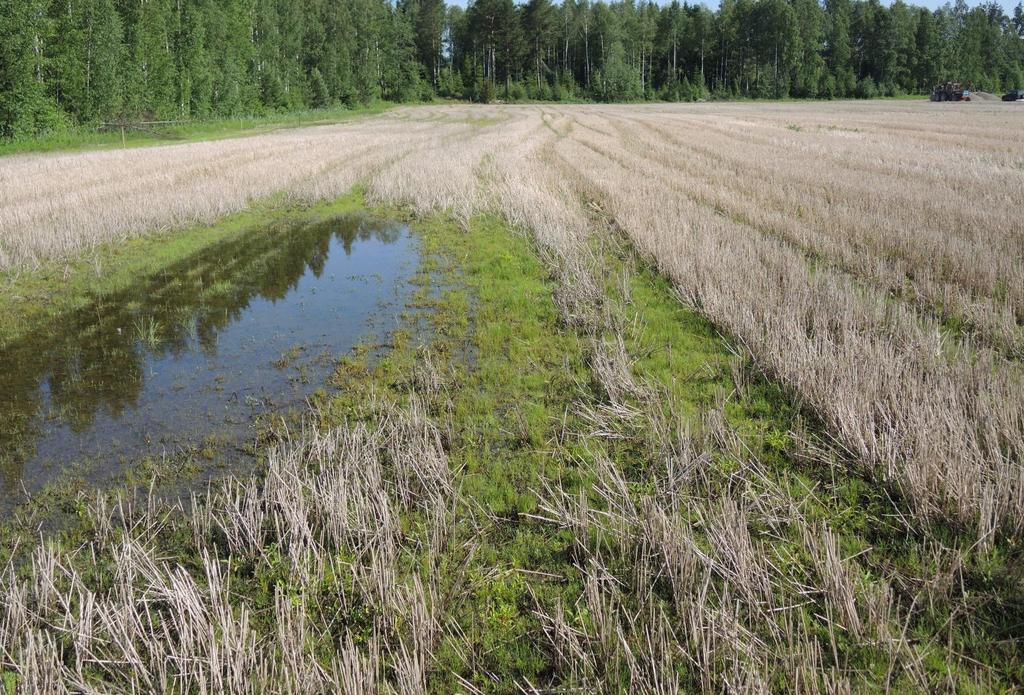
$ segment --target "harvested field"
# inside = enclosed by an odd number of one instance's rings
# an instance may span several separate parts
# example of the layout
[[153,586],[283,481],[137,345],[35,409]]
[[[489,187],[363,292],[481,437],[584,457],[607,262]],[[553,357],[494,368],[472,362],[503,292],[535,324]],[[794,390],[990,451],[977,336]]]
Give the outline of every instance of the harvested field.
[[573,249],[587,236],[589,204],[616,225],[676,283],[683,297],[744,343],[763,367],[806,399],[852,456],[900,485],[921,519],[945,519],[972,527],[982,543],[1001,532],[1015,537],[1024,527],[1024,393],[1019,362],[1024,352],[1024,227],[1019,206],[1024,196],[1024,156],[1007,141],[1024,126],[1024,113],[993,104],[953,110],[920,103],[866,104],[725,105],[721,106],[410,108],[355,123],[232,140],[126,151],[9,158],[0,169],[0,267],[17,267],[143,232],[206,222],[279,192],[303,202],[334,198],[363,181],[370,197],[426,212],[448,210],[463,218],[490,209],[535,232],[545,249],[573,264]]
[[[272,450],[267,484],[229,483],[186,509],[92,507],[93,523],[119,569],[116,591],[63,621],[67,592],[91,595],[79,575],[100,571],[41,549],[32,558],[31,582],[7,576],[0,620],[0,661],[43,682],[89,683],[90,663],[123,688],[229,689],[355,689],[503,691],[562,687],[672,693],[682,689],[825,692],[878,687],[1014,689],[1024,686],[1017,630],[1024,613],[1019,557],[1024,524],[1024,156],[1011,142],[1024,128],[1024,111],[996,104],[885,103],[405,108],[356,122],[221,141],[125,151],[13,157],[0,161],[0,265],[9,276],[136,235],[208,222],[272,196],[303,203],[331,200],[360,185],[369,200],[459,222],[436,242],[458,259],[462,233],[482,269],[526,263],[473,231],[488,214],[527,234],[548,275],[567,375],[558,397],[529,391],[478,406],[504,445],[538,456],[536,473],[489,467],[470,454],[485,423],[460,434],[464,380],[427,359],[388,387],[410,399],[403,407],[374,403],[373,427],[314,434]],[[510,637],[543,644],[544,664],[503,663],[457,596],[461,581],[502,585],[519,570],[528,574],[512,610]],[[278,630],[262,634],[245,610],[231,614],[216,554],[224,549],[254,566],[272,566],[297,587],[292,599],[272,593]],[[674,360],[693,321],[723,336],[734,359],[699,398],[690,394],[708,356],[685,369]],[[352,573],[342,612],[371,604],[379,614],[364,634],[306,607],[321,582]],[[137,529],[188,535],[201,589],[158,562]],[[526,534],[559,561],[510,559],[500,547],[506,513],[516,518],[515,547]],[[473,493],[474,480],[499,474],[521,483],[498,502]],[[306,669],[303,644],[335,640],[336,651]],[[527,337],[500,334],[506,342],[476,344],[513,353]],[[173,673],[191,649],[202,668]],[[135,663],[135,678],[123,678],[107,664]],[[416,518],[415,531],[402,535],[396,517]],[[529,354],[515,368],[527,372],[539,357]],[[56,638],[70,642],[55,666]],[[115,629],[115,616],[128,616],[131,630]],[[162,619],[138,605],[159,602]]]

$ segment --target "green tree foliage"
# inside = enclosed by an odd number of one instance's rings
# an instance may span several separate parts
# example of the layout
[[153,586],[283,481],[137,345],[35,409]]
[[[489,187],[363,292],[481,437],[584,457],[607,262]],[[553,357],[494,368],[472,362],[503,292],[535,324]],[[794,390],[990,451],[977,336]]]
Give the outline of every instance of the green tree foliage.
[[942,73],[942,56],[938,23],[931,12],[923,8],[918,10],[917,25],[915,35],[915,47],[911,69],[912,87],[918,90],[925,90],[937,82]]
[[53,37],[52,25],[43,0],[0,0],[0,136],[20,136],[56,127],[59,121],[57,107],[47,90],[46,52]]
[[633,101],[638,99],[642,96],[643,88],[640,78],[640,73],[627,61],[626,52],[621,42],[617,40],[612,43],[607,52],[607,56],[596,76],[598,95],[602,100],[612,102]]
[[466,11],[467,31],[465,35],[469,42],[465,49],[465,54],[469,61],[468,70],[474,81],[474,99],[488,102],[501,87],[506,98],[510,96],[512,82],[521,78],[523,70],[523,61],[526,51],[519,10],[511,0],[475,0]]
[[992,1],[971,8],[962,0],[933,11],[893,0],[722,0],[717,11],[679,0],[657,4],[649,0],[469,0],[466,9],[435,0],[0,0],[0,137],[28,136],[72,124],[121,119],[186,119],[256,114],[269,111],[353,105],[378,99],[404,101],[443,96],[488,101],[496,99],[695,100],[714,96],[832,98],[928,92],[935,83],[952,79],[989,92],[1024,86],[1024,4],[1009,13]]
[[826,53],[829,71],[829,83],[826,89],[828,95],[842,97],[852,95],[856,82],[852,61],[853,53],[850,34],[850,0],[826,0],[829,30],[826,45]]
[[527,39],[527,50],[530,73],[530,83],[536,98],[550,98],[550,83],[557,75],[550,67],[553,61],[557,39],[555,34],[556,24],[555,10],[549,0],[528,0],[523,9],[523,23],[524,35]]
[[446,8],[444,0],[410,0],[404,7],[415,34],[416,56],[432,86],[436,91],[440,86],[444,61],[444,43],[446,24]]

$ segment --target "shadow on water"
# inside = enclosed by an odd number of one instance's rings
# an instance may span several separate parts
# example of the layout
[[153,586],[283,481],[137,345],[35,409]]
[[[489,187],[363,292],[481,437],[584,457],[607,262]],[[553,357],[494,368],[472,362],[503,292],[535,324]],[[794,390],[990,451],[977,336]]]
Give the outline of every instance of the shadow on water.
[[282,223],[216,245],[172,265],[128,290],[98,297],[89,306],[0,349],[0,508],[23,487],[32,492],[56,476],[72,460],[91,459],[96,480],[117,472],[121,459],[170,450],[214,434],[244,437],[255,414],[300,403],[323,383],[335,359],[369,334],[390,329],[396,322],[419,254],[406,226],[355,215],[297,227]]

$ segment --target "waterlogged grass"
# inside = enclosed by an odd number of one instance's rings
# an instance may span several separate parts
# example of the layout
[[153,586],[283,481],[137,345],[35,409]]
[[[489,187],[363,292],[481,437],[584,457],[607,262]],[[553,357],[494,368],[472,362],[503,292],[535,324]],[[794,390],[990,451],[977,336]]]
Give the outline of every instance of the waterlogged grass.
[[362,195],[357,191],[336,201],[308,208],[292,208],[277,200],[268,200],[246,212],[231,216],[211,225],[203,225],[103,244],[66,261],[47,261],[31,269],[0,271],[0,347],[41,324],[54,321],[62,315],[89,305],[99,296],[123,290],[181,260],[221,242],[239,239],[254,230],[287,218],[310,223],[363,208]]
[[[49,482],[60,479],[61,485],[104,484],[140,456],[197,449],[205,460],[220,458],[246,471],[252,456],[232,450],[246,447],[251,420],[261,413],[303,407],[304,400],[330,370],[335,356],[363,337],[388,328],[397,315],[419,252],[404,230],[391,229],[363,214],[346,214],[363,206],[356,192],[338,202],[306,209],[269,208],[213,226],[150,237],[95,252],[105,271],[97,276],[87,260],[63,271],[48,267],[11,279],[17,290],[2,300],[11,304],[3,315],[0,339],[0,394],[0,508],[8,510]],[[230,441],[220,448],[196,443],[210,432]],[[395,244],[358,262],[364,244]],[[383,275],[367,280],[361,274],[376,271]]]

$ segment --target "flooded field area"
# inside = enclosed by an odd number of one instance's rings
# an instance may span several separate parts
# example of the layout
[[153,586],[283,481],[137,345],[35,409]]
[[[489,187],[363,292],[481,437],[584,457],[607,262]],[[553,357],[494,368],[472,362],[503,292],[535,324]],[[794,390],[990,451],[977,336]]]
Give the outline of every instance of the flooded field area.
[[324,384],[337,359],[362,341],[393,329],[409,294],[418,259],[418,245],[406,226],[361,215],[349,215],[311,224],[279,223],[215,245],[169,267],[126,290],[96,298],[91,305],[0,348],[0,509],[41,487],[75,464],[76,474],[97,483],[120,471],[127,461],[216,445],[237,450],[252,438],[252,422],[259,414],[302,406],[306,398]]

